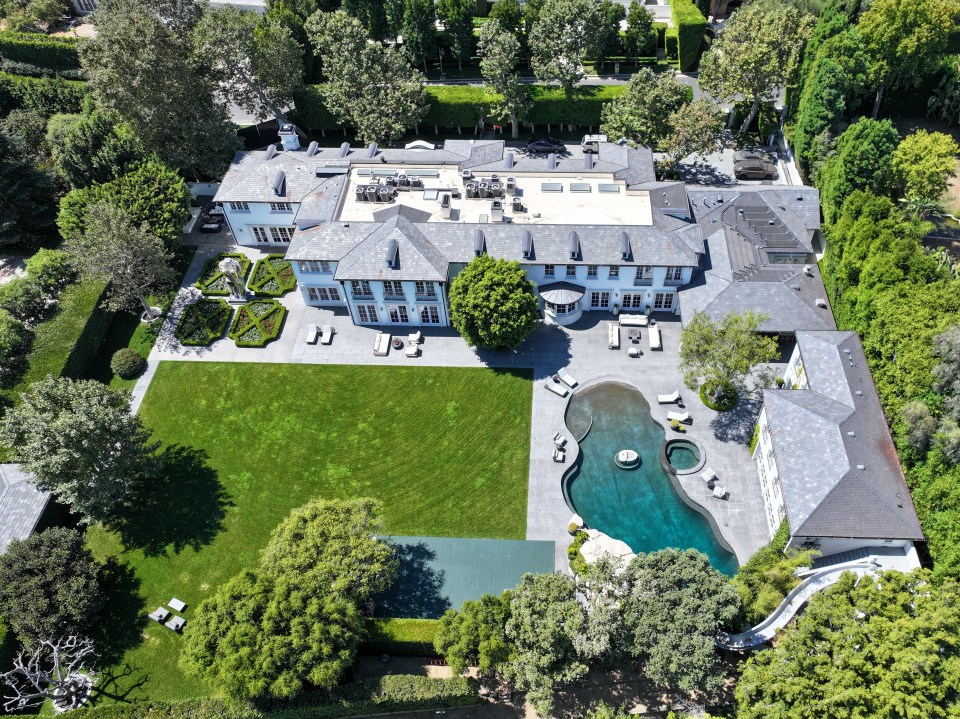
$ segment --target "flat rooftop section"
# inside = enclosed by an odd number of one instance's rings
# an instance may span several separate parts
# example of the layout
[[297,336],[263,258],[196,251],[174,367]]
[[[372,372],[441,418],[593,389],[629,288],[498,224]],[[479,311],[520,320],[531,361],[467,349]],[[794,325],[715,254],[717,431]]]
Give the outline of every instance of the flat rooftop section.
[[376,615],[381,617],[438,618],[448,609],[459,609],[465,600],[477,600],[485,593],[497,595],[505,590],[514,588],[525,573],[554,573],[555,541],[532,541],[437,537],[392,536],[392,540],[397,547],[399,556],[399,573],[397,581],[389,591],[376,599]]
[[24,539],[34,530],[49,500],[49,493],[38,490],[28,479],[28,475],[21,471],[19,464],[0,464],[0,554],[5,553],[11,541]]
[[[653,225],[653,219],[649,191],[635,191],[628,193],[624,182],[597,173],[565,176],[555,173],[548,174],[516,173],[517,196],[522,200],[524,212],[513,212],[513,197],[508,192],[503,199],[504,221],[523,224]],[[461,173],[454,167],[400,167],[384,165],[373,168],[355,168],[351,169],[339,221],[374,221],[373,212],[396,205],[408,206],[431,214],[428,222],[444,222],[475,223],[492,221],[491,198],[466,198]],[[390,203],[358,201],[355,187],[375,184],[379,178],[400,174],[417,175],[422,181],[424,189],[400,190]],[[460,197],[451,199],[450,219],[443,217],[439,198],[454,188],[459,189]],[[489,181],[489,173],[476,173],[473,182]],[[499,173],[499,182],[506,188],[507,176]]]

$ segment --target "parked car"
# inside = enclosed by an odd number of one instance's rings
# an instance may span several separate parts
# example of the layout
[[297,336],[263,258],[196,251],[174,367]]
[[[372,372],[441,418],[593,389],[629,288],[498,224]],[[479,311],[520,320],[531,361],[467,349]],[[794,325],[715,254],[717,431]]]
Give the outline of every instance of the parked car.
[[739,150],[734,153],[734,162],[737,163],[748,161],[756,160],[764,163],[775,164],[776,160],[772,154],[759,150]]
[[527,142],[526,149],[529,152],[539,153],[564,152],[566,148],[563,142],[554,138],[547,137],[545,138],[535,138],[531,139]]
[[736,178],[740,180],[758,180],[777,179],[778,173],[776,166],[774,164],[765,162],[758,160],[748,160],[735,163],[734,172]]
[[592,153],[599,153],[600,144],[608,142],[608,137],[604,134],[592,134],[583,136],[581,143],[581,148],[582,152],[587,154]]
[[223,227],[221,223],[217,221],[205,221],[200,226],[200,232],[207,233],[217,233],[221,232]]
[[215,203],[206,207],[206,215],[214,217],[223,217],[225,213],[223,207],[221,203]]

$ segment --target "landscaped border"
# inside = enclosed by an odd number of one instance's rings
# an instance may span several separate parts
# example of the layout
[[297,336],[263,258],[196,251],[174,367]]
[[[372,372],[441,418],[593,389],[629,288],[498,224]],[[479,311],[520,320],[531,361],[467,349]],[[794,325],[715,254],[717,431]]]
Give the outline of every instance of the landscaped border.
[[221,299],[203,299],[193,304],[187,306],[180,318],[174,333],[176,338],[182,345],[191,346],[206,346],[223,337],[232,316],[233,309],[227,302]]
[[256,295],[272,297],[280,297],[296,288],[296,279],[290,262],[286,260],[283,254],[270,254],[256,262],[251,276],[247,288]]
[[232,322],[229,337],[234,340],[238,347],[262,347],[278,337],[281,332],[287,309],[275,299],[268,300],[255,300],[240,307]]
[[243,253],[221,253],[208,259],[195,286],[206,295],[215,296],[228,296],[230,291],[226,284],[226,276],[219,270],[218,263],[227,257],[237,259],[241,267],[240,277],[245,280],[250,273],[251,262]]

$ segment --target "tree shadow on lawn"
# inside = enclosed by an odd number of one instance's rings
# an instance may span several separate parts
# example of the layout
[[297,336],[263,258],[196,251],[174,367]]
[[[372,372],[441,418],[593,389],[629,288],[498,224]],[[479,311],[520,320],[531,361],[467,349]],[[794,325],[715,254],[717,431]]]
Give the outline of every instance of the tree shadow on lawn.
[[393,587],[376,599],[376,615],[383,617],[408,618],[439,618],[446,610],[451,608],[449,598],[442,593],[446,572],[434,570],[428,563],[436,558],[436,553],[424,543],[397,545],[398,575]]
[[141,643],[143,638],[143,631],[148,620],[143,599],[139,592],[141,583],[132,568],[111,556],[103,566],[100,573],[99,584],[100,593],[104,601],[104,607],[100,613],[100,618],[91,632],[97,651],[99,662],[103,665],[111,666],[119,662],[125,652]]
[[149,679],[149,675],[142,673],[131,682],[128,678],[134,675],[135,669],[125,662],[123,665],[102,671],[99,679],[93,689],[91,695],[91,704],[95,706],[104,699],[119,703],[131,703],[143,700],[146,697],[140,696],[140,691]]
[[118,532],[126,549],[141,549],[147,557],[164,555],[170,547],[176,554],[188,547],[197,549],[211,542],[220,531],[227,509],[233,505],[214,471],[207,463],[208,456],[205,451],[180,445],[173,445],[164,449],[160,457],[162,464],[160,476],[143,484],[120,514],[110,524],[110,528]]

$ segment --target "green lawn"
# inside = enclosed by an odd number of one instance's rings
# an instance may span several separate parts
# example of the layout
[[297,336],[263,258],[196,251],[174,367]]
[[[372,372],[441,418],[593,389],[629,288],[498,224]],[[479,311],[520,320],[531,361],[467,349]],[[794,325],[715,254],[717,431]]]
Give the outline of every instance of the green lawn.
[[271,530],[291,511],[314,497],[374,496],[384,502],[385,531],[396,534],[524,539],[525,533],[532,374],[481,369],[165,362],[158,367],[139,414],[162,442],[171,467],[148,498],[114,532],[94,527],[89,542],[100,559],[119,557],[133,572],[117,571],[112,592],[109,635],[102,643],[117,680],[104,686],[111,695],[131,698],[180,699],[209,693],[200,682],[182,674],[176,666],[180,638],[159,625],[146,623],[144,613],[176,596],[192,605],[184,614],[189,623],[192,607],[242,567],[253,565]]

